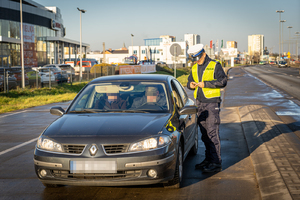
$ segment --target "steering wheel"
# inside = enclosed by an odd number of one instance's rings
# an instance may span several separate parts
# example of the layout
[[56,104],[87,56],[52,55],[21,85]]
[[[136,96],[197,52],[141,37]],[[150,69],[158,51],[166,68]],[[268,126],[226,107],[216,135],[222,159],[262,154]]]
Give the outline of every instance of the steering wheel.
[[155,102],[146,102],[144,103],[137,108],[141,109],[140,108],[148,109],[146,108],[151,109],[153,107],[157,108],[157,107],[161,109],[159,110],[163,110],[164,108],[157,103]]

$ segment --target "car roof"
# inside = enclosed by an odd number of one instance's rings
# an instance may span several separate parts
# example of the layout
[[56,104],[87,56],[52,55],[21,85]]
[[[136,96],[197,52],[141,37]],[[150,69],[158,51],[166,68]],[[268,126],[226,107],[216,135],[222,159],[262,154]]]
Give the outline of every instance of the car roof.
[[166,75],[154,74],[156,75],[150,74],[132,74],[130,75],[121,75],[105,76],[97,78],[91,81],[90,84],[92,84],[100,82],[115,81],[125,81],[137,80],[150,81],[165,82],[174,77],[170,75]]

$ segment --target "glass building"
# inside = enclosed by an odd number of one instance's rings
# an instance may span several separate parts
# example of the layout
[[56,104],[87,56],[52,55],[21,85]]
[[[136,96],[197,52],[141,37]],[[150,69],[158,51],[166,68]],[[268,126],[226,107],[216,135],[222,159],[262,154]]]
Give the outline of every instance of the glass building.
[[[25,67],[38,67],[47,64],[59,64],[64,63],[65,60],[71,60],[71,55],[75,54],[76,59],[78,57],[77,53],[80,52],[80,42],[65,38],[66,30],[63,24],[62,16],[59,8],[55,7],[45,7],[31,0],[23,0],[22,7],[23,12],[22,13],[23,18],[24,64]],[[21,66],[21,39],[20,6],[20,0],[0,0],[0,67]],[[86,53],[86,48],[90,45],[83,43],[83,54]]]

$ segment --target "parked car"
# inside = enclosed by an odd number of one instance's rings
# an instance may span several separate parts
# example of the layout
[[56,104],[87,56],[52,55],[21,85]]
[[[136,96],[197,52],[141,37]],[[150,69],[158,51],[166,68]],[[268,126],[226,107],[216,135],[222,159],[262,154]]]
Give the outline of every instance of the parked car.
[[66,75],[61,74],[57,74],[56,78],[55,76],[56,82],[57,83],[59,84],[60,83],[67,83],[68,81],[68,76]]
[[[66,110],[59,107],[52,107],[49,112],[60,117],[47,127],[39,137],[34,152],[34,159],[35,171],[39,180],[47,187],[55,187],[59,185],[103,186],[140,185],[163,183],[165,187],[177,188],[181,186],[183,174],[183,163],[189,153],[196,154],[198,147],[197,108],[193,100],[189,99],[185,90],[179,82],[171,75],[139,75],[105,76],[95,79],[88,83],[77,95]],[[102,105],[102,100],[106,100],[109,93],[117,94],[124,108],[117,107],[112,109]],[[145,91],[148,95],[159,95],[159,102],[146,102]],[[137,108],[135,102],[140,102],[144,100]]]
[[259,64],[262,65],[266,65],[267,63],[267,61],[260,61]]
[[62,72],[66,72],[69,78],[70,76],[71,78],[71,74],[72,74],[72,78],[74,81],[75,77],[75,71],[74,67],[70,66],[72,65],[64,64],[59,65],[60,69],[61,67]]
[[47,68],[51,68],[51,69],[55,75],[60,74],[61,74],[61,70],[62,71],[60,67],[59,68],[59,64],[49,64],[45,65],[41,68],[45,68],[43,69]]
[[278,62],[278,68],[284,67],[288,67],[288,65],[286,61],[282,61],[282,60]]
[[49,76],[49,72],[43,72],[40,74],[41,78],[41,83],[42,87],[49,85],[50,80],[51,80],[51,84],[53,85],[56,84],[56,78],[53,72],[51,70],[50,77]]
[[275,61],[270,61],[269,64],[276,65],[278,63]]

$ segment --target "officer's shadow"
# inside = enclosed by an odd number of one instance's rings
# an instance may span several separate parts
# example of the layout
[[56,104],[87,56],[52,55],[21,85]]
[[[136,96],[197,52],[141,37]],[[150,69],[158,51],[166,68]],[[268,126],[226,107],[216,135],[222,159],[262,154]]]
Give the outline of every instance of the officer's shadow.
[[[275,142],[273,139],[281,135],[290,133],[291,131],[288,127],[289,125],[282,124],[271,126],[270,129],[264,121],[248,121],[241,123],[221,123],[220,128],[221,149],[222,165],[222,171],[214,173],[204,173],[200,170],[195,170],[195,165],[201,162],[205,157],[205,146],[201,139],[201,134],[200,129],[198,129],[199,139],[199,146],[197,155],[188,155],[184,162],[183,181],[183,188],[200,182],[200,184],[207,183],[211,183],[208,179],[214,175],[213,183],[218,184],[218,181],[224,181],[224,179],[244,179],[245,175],[253,176],[255,178],[253,174],[254,168],[250,158],[250,153],[254,153],[259,151],[262,144],[266,144],[268,142]],[[245,131],[244,128],[248,128]]]

